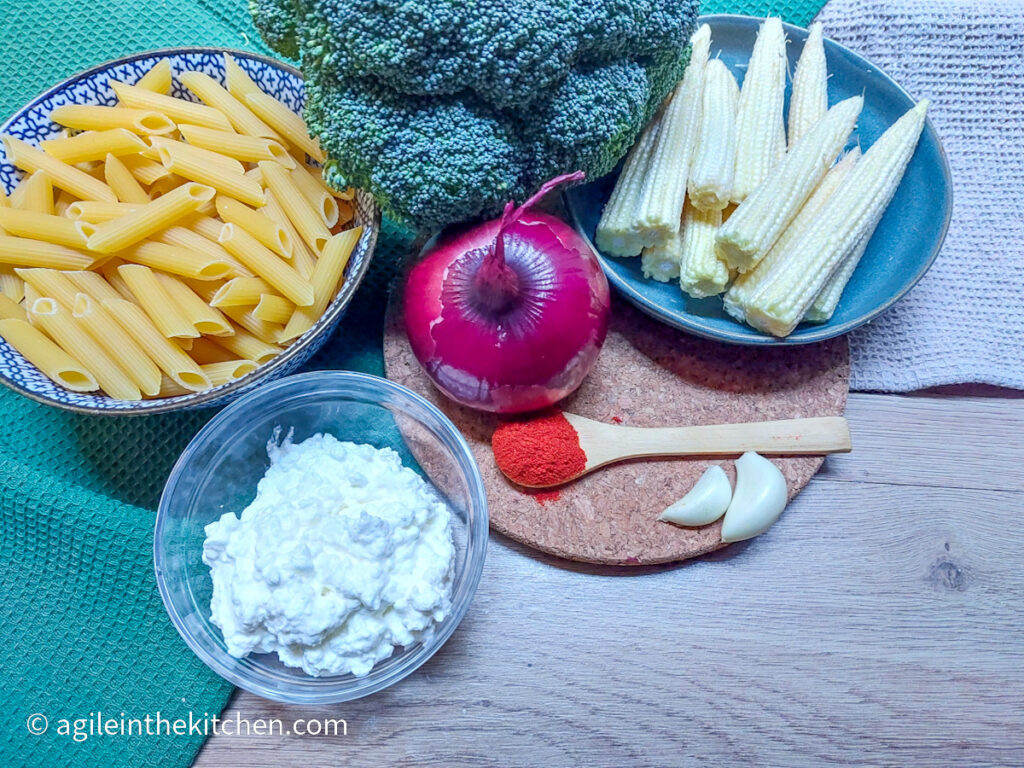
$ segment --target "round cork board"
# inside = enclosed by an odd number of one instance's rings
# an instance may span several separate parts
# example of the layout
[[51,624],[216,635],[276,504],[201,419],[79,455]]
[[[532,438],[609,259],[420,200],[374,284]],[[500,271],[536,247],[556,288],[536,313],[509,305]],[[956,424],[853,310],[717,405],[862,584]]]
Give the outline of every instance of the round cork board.
[[[645,427],[730,423],[843,414],[848,391],[849,373],[848,345],[844,337],[812,345],[759,348],[726,345],[683,334],[650,318],[622,302],[615,301],[607,340],[595,367],[579,390],[559,405],[564,409],[596,420]],[[456,405],[434,389],[412,353],[403,330],[394,290],[383,344],[387,377],[426,397],[448,415],[466,437],[474,453],[487,487],[491,527],[525,545],[571,560],[605,564],[657,564],[690,558],[722,547],[719,522],[699,528],[682,528],[656,520],[660,511],[686,494],[709,465],[720,462],[734,483],[733,460],[671,459],[630,461],[599,470],[553,492],[528,491],[512,485],[496,467],[489,443],[499,417]],[[824,461],[821,456],[772,458],[786,476],[791,500],[807,483]]]

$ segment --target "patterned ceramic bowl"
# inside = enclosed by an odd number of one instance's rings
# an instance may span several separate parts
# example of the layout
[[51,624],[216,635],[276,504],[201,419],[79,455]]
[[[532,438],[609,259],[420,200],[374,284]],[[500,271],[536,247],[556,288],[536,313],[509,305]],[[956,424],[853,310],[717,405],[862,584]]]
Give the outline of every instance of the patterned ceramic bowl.
[[[369,266],[381,221],[381,213],[370,196],[359,191],[354,201],[356,223],[365,228],[346,268],[344,285],[316,325],[275,358],[245,377],[201,393],[139,401],[119,401],[101,394],[74,393],[53,383],[5,342],[0,339],[0,382],[39,402],[77,412],[116,415],[148,414],[224,405],[261,384],[294,372],[323,345],[337,326]],[[187,70],[201,71],[222,82],[224,78],[223,53],[230,53],[261,88],[297,112],[303,107],[304,91],[300,72],[284,63],[252,53],[216,48],[178,48],[147,52],[109,62],[69,78],[31,101],[0,127],[0,134],[12,135],[34,145],[58,134],[60,128],[47,118],[54,108],[70,103],[112,105],[117,102],[108,82],[111,78],[133,84],[160,59],[169,58],[175,78],[173,96],[195,100],[177,81],[177,75]],[[8,194],[23,174],[9,163],[0,148],[0,184]]]

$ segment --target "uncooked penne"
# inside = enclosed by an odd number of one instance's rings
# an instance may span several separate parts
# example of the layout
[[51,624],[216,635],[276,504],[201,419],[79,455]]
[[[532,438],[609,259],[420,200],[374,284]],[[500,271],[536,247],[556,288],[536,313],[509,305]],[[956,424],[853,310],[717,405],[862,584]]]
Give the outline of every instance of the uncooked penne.
[[214,343],[239,357],[261,364],[265,363],[283,352],[280,348],[272,344],[262,341],[242,328],[236,327],[234,336],[216,337],[211,339]]
[[292,256],[290,260],[292,265],[304,279],[309,279],[311,275],[316,262],[316,257],[299,234],[271,190],[267,189],[264,193],[266,198],[266,204],[260,211],[284,229],[292,244]]
[[23,306],[6,295],[0,292],[0,320],[5,319],[17,319],[27,321],[27,314]]
[[138,203],[130,203],[81,200],[69,204],[66,216],[74,221],[81,221],[96,224],[105,222],[122,217],[126,214],[138,210],[142,205]]
[[296,186],[308,200],[311,206],[319,212],[326,226],[330,229],[338,223],[339,217],[339,208],[337,200],[324,188],[320,182],[309,173],[304,164],[298,164],[294,169],[290,171],[290,175]]
[[283,258],[290,260],[293,249],[293,244],[288,233],[272,219],[230,197],[218,196],[216,200],[216,210],[223,222],[234,224],[242,228],[265,246]]
[[166,58],[162,58],[155,63],[152,68],[135,83],[136,87],[162,94],[169,94],[172,83],[172,74],[171,70],[170,59]]
[[200,335],[191,322],[151,269],[143,265],[126,263],[119,266],[117,270],[125,282],[138,303],[165,337],[170,338],[188,338]]
[[137,304],[137,299],[119,272],[117,268],[123,264],[119,259],[114,259],[101,266],[99,270],[108,284],[113,288],[120,297]]
[[142,135],[159,135],[173,132],[175,128],[174,122],[161,112],[148,109],[132,109],[95,105],[67,105],[55,108],[50,114],[50,119],[54,122],[72,129],[85,131],[92,130],[99,131],[120,128]]
[[192,181],[207,185],[218,192],[256,206],[265,205],[265,197],[259,184],[248,178],[242,173],[229,173],[222,165],[212,165],[198,159],[193,153],[182,151],[179,147],[163,145],[157,147],[161,162],[169,171]]
[[276,132],[253,112],[248,106],[237,99],[217,81],[202,72],[183,72],[179,77],[179,81],[207,105],[222,112],[236,131],[243,134],[275,139],[280,138]]
[[225,85],[230,94],[244,104],[246,96],[252,93],[262,93],[263,91],[230,54],[224,53],[225,71]]
[[27,210],[0,208],[0,228],[12,235],[53,243],[73,248],[85,249],[86,244],[85,238],[75,226],[75,222],[70,218]]
[[160,389],[161,371],[136,341],[97,300],[85,293],[78,292],[72,306],[72,316],[100,345],[117,363],[139,388],[142,393],[148,396],[154,396]]
[[207,364],[200,366],[215,387],[241,378],[254,371],[258,367],[254,361],[244,360],[232,360]]
[[118,157],[109,153],[104,160],[104,180],[115,194],[120,202],[140,204],[149,202],[149,195],[129,169]]
[[230,335],[234,332],[232,326],[220,311],[212,307],[190,289],[184,282],[169,275],[157,272],[155,276],[165,290],[198,333],[213,336]]
[[91,392],[99,389],[99,384],[93,374],[80,362],[40,331],[22,319],[14,318],[0,319],[0,336],[43,374],[60,386],[75,392]]
[[331,301],[336,294],[352,252],[361,237],[362,226],[335,235],[329,241],[315,267],[311,279],[315,296],[312,306],[297,308],[289,320],[279,341],[289,341],[301,335],[311,328],[323,315]]
[[244,162],[257,162],[265,160],[277,161],[289,169],[295,167],[295,161],[283,146],[275,140],[222,131],[182,123],[178,128],[188,144],[214,152]]
[[168,175],[158,179],[150,186],[148,198],[154,200],[187,183],[187,180],[173,173],[169,173]]
[[141,391],[131,378],[89,333],[72,316],[70,310],[63,308],[54,298],[44,297],[34,301],[29,311],[33,324],[42,330],[69,354],[79,361],[92,373],[102,390],[111,397],[122,400],[141,400]]
[[54,186],[64,190],[82,199],[99,200],[115,202],[117,198],[107,185],[86,173],[43,152],[20,140],[10,136],[4,136],[3,141],[8,159],[17,166],[29,172],[44,171]]
[[193,346],[188,355],[201,366],[217,362],[225,362],[237,359],[237,356],[222,347],[217,345],[211,338],[201,337],[193,340]]
[[130,301],[122,300],[104,300],[101,305],[110,312],[121,327],[142,347],[157,366],[177,383],[189,390],[195,392],[207,390],[212,386],[208,378],[194,361],[173,343],[164,337],[141,309]]
[[262,321],[275,324],[283,325],[289,321],[295,310],[295,305],[283,297],[273,294],[262,294],[258,303],[251,312],[255,318]]
[[8,236],[0,236],[0,264],[9,264],[14,266],[51,268],[56,269],[88,269],[94,264],[95,257],[82,251],[56,244],[22,237]]
[[21,210],[50,214],[54,214],[54,194],[52,182],[47,173],[43,171],[36,171],[29,176],[19,188],[20,195],[16,207]]
[[228,281],[218,289],[211,300],[211,305],[218,307],[251,307],[257,304],[262,296],[273,293],[273,288],[263,278],[253,277],[240,277]]
[[171,172],[165,168],[162,164],[150,160],[141,156],[141,155],[122,156],[121,161],[141,184],[149,186],[159,179],[171,175]]
[[151,142],[151,147],[156,150],[156,155],[150,159],[163,160],[159,155],[159,147],[165,147],[172,148],[178,154],[189,157],[193,162],[210,166],[223,168],[226,172],[236,174],[244,174],[245,169],[241,162],[232,157],[191,144],[163,137],[152,137]]
[[252,272],[235,259],[218,243],[209,239],[185,226],[175,225],[167,229],[155,236],[156,241],[206,255],[211,261],[218,262],[223,261],[229,263],[233,269],[230,277],[239,276],[252,276]]
[[74,164],[87,161],[103,160],[108,154],[114,156],[137,153],[146,148],[145,142],[137,135],[123,128],[116,128],[100,131],[89,131],[70,137],[40,141],[40,148],[48,154],[66,163]]
[[206,254],[163,243],[148,241],[143,241],[118,253],[121,259],[132,263],[141,264],[160,271],[200,280],[217,280],[233,276],[234,269],[229,261],[212,259]]
[[315,254],[319,254],[330,237],[330,231],[326,225],[321,214],[309,201],[295,183],[287,170],[282,166],[273,162],[266,161],[259,163],[265,182],[302,238]]
[[17,269],[16,273],[43,296],[54,298],[63,306],[68,309],[72,309],[78,289],[74,283],[67,277],[67,273],[58,270],[38,268],[29,268],[25,269]]
[[245,105],[268,124],[290,144],[303,152],[317,162],[323,162],[325,157],[316,140],[309,135],[308,129],[302,118],[281,102],[268,94],[261,93],[248,93],[245,98]]
[[188,183],[137,209],[118,218],[98,225],[95,232],[88,240],[89,249],[102,253],[110,253],[125,248],[146,238],[150,235],[173,224],[186,215],[193,212],[203,203],[212,199],[215,193],[214,188],[194,183]]
[[245,231],[233,224],[225,224],[218,239],[231,254],[298,306],[310,306],[314,300],[314,293],[312,285],[290,266]]
[[24,297],[24,281],[14,273],[12,265],[0,265],[0,294],[4,295],[16,302],[20,302]]
[[62,273],[75,285],[78,292],[85,293],[98,302],[109,298],[116,299],[123,298],[100,273],[92,271],[82,271],[66,271]]
[[267,322],[256,318],[251,309],[240,307],[228,307],[223,310],[224,314],[231,318],[233,322],[262,341],[269,343],[276,344],[279,337],[283,330],[283,325]]
[[152,92],[143,88],[111,80],[110,85],[124,106],[158,112],[178,123],[183,122],[223,130],[232,130],[231,125],[226,116],[220,111],[207,106],[171,96]]

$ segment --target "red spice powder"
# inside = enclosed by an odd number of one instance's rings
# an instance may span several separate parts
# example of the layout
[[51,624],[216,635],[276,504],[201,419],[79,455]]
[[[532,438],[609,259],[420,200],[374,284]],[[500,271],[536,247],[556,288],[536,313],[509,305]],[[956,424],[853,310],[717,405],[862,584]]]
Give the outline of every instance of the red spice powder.
[[546,506],[550,502],[558,501],[560,498],[560,492],[557,490],[545,490],[541,491],[535,491],[529,494],[534,498],[534,500],[542,506]]
[[581,473],[586,465],[586,456],[580,445],[577,432],[561,412],[551,414],[526,421],[506,422],[498,427],[492,438],[492,448],[499,468],[513,481],[528,486],[544,486],[562,483]]

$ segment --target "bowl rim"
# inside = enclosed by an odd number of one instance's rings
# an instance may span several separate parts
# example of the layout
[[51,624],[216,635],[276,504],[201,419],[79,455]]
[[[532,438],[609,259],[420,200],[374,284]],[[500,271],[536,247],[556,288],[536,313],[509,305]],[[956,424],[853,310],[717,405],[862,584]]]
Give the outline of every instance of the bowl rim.
[[[347,275],[341,289],[315,324],[281,353],[243,377],[198,393],[136,401],[127,401],[124,407],[105,408],[65,402],[31,390],[0,373],[0,382],[6,387],[38,403],[75,413],[109,417],[153,415],[205,407],[217,407],[217,402],[251,386],[258,386],[262,378],[287,365],[344,313],[368,271],[373,258],[382,222],[382,212],[375,200],[365,192],[357,191],[371,210],[370,220],[364,223],[365,230],[360,239],[367,236],[366,255],[353,271]],[[82,80],[102,73],[110,68],[141,59],[189,54],[224,54],[256,60],[273,68],[284,71],[304,81],[302,74],[296,67],[266,55],[233,48],[213,46],[183,46],[149,50],[110,60],[73,74],[39,94],[20,107],[0,125],[0,134],[6,134],[13,123],[39,104]]]
[[[585,231],[577,209],[568,190],[562,190],[562,200],[570,216],[572,226],[593,250],[609,280],[626,299],[640,310],[662,323],[697,336],[725,343],[747,346],[800,345],[820,342],[840,336],[870,322],[889,309],[909,293],[931,268],[940,253],[950,227],[954,206],[952,173],[946,149],[931,117],[927,115],[923,132],[929,132],[934,138],[941,161],[941,173],[945,190],[942,227],[938,237],[928,256],[900,290],[884,302],[854,318],[834,326],[825,325],[808,331],[797,337],[778,338],[762,332],[752,335],[725,329],[710,329],[702,323],[692,320],[686,312],[669,311],[632,286],[608,265],[609,257],[600,252]],[[918,102],[904,88],[878,66],[851,49],[826,36],[826,43],[863,64],[871,75],[881,78],[912,103]],[[698,17],[697,24],[733,23],[738,22],[748,25],[761,24],[765,18],[741,14],[709,14]],[[800,39],[805,39],[809,29],[783,21],[783,28],[791,40],[796,32]]]
[[[155,577],[163,606],[178,634],[201,662],[228,682],[258,696],[285,703],[312,705],[344,702],[365,697],[397,683],[409,676],[436,654],[463,621],[472,603],[483,572],[489,540],[489,514],[487,493],[476,459],[464,435],[439,408],[411,389],[383,377],[355,371],[324,370],[308,372],[286,376],[247,394],[227,406],[197,432],[175,463],[164,486],[156,514],[152,545]],[[196,442],[217,428],[238,410],[244,408],[251,399],[311,379],[328,379],[360,383],[410,399],[442,424],[470,470],[466,475],[471,497],[479,507],[480,518],[474,522],[476,534],[467,536],[466,561],[475,563],[467,573],[463,600],[458,604],[453,603],[448,623],[437,624],[437,630],[420,658],[394,676],[382,679],[353,691],[345,689],[294,691],[282,696],[277,690],[254,686],[232,667],[208,653],[199,645],[174,608],[164,578],[166,568],[165,557],[159,546],[161,535],[166,524],[168,487],[188,470],[184,456]]]

